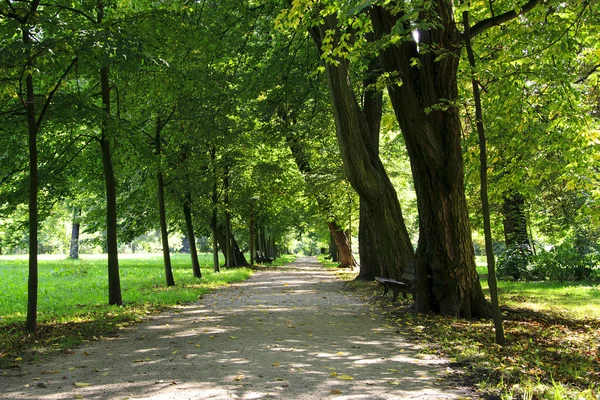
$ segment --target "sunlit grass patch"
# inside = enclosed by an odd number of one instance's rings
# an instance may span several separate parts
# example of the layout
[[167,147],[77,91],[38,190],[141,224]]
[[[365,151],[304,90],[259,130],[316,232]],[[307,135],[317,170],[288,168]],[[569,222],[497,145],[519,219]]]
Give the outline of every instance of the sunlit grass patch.
[[176,286],[166,288],[162,256],[147,255],[137,258],[121,256],[119,261],[122,295],[124,306],[108,306],[108,290],[106,256],[84,256],[79,260],[62,259],[54,257],[40,257],[39,267],[38,332],[35,336],[25,333],[23,328],[27,304],[27,257],[0,257],[0,279],[3,283],[3,291],[0,295],[0,363],[7,360],[5,355],[36,346],[40,348],[61,348],[76,343],[91,335],[106,335],[116,331],[115,324],[135,321],[153,311],[169,306],[197,301],[203,294],[216,287],[247,279],[253,273],[249,268],[221,269],[221,273],[213,273],[212,254],[204,254],[200,256],[202,279],[193,278],[190,256],[185,254],[172,254],[172,265]]
[[336,268],[339,266],[339,262],[332,262],[330,258],[325,258],[329,256],[325,254],[319,254],[316,256],[318,261],[326,268]]

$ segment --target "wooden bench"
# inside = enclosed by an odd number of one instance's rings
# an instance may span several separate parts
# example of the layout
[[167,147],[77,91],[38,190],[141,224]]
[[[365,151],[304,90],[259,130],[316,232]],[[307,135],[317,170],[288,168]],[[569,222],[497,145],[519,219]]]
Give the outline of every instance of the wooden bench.
[[267,256],[263,253],[258,251],[256,251],[256,259],[257,263],[261,264],[264,263],[270,263],[274,260],[272,258],[266,257]]
[[383,285],[384,289],[384,297],[388,292],[391,288],[393,295],[392,302],[396,301],[400,293],[402,293],[404,298],[407,299],[407,294],[411,294],[414,300],[415,294],[414,286],[415,276],[415,270],[414,263],[410,263],[404,272],[401,277],[401,282],[393,279],[381,277],[375,277],[375,280],[379,283]]

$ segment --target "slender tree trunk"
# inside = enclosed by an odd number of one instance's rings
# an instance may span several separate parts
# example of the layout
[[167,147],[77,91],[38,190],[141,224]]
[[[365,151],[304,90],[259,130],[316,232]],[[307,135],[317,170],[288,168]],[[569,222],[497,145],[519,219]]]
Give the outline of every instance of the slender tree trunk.
[[[29,25],[22,28],[23,41],[27,52],[27,66],[25,70],[26,76],[26,94],[25,107],[27,116],[28,130],[29,172],[29,208],[28,212],[29,224],[29,247],[28,280],[28,300],[26,322],[26,330],[29,332],[35,332],[37,325],[38,276],[38,165],[37,142],[38,127],[35,110],[35,97],[32,72],[33,68],[33,61],[31,53],[31,35]],[[35,13],[38,5],[32,5],[31,14]]]
[[100,69],[101,90],[104,115],[102,126],[100,143],[106,191],[107,216],[106,243],[108,258],[109,304],[114,305],[122,305],[118,258],[117,231],[116,183],[112,160],[109,133],[109,129],[111,129],[110,104],[110,95],[109,72],[108,65]]
[[250,204],[250,214],[249,233],[250,255],[250,267],[254,267],[255,245],[255,235],[254,210],[254,206],[252,202]]
[[79,259],[79,245],[80,227],[80,223],[81,209],[76,206],[73,214],[72,227],[70,247],[69,258],[74,259]]
[[234,266],[233,261],[232,253],[231,226],[231,219],[229,199],[229,169],[227,165],[225,167],[223,184],[224,183],[223,193],[224,195],[225,217],[225,254],[226,262],[225,267],[229,268]]
[[[414,258],[414,250],[409,238],[395,190],[372,143],[370,130],[365,116],[358,103],[351,84],[347,60],[335,59],[336,63],[325,62],[325,69],[329,90],[331,95],[338,142],[347,177],[353,187],[365,202],[374,224],[378,230],[378,236],[381,242],[381,258],[386,261],[383,265],[383,276],[398,280],[407,266]],[[340,36],[335,16],[328,16],[321,27],[310,30],[316,44],[320,50],[327,31],[335,33],[334,44],[336,46]]]
[[210,153],[213,166],[213,187],[211,201],[212,199],[212,210],[211,227],[212,231],[213,253],[213,258],[214,272],[220,272],[220,269],[218,253],[217,224],[218,223],[217,214],[218,197],[217,184],[217,177],[216,154],[216,150],[214,146],[211,149]]
[[505,345],[505,340],[501,314],[499,307],[493,245],[491,230],[489,201],[488,197],[487,172],[487,151],[480,94],[479,83],[475,74],[476,65],[474,56],[471,45],[469,15],[469,11],[463,11],[463,20],[465,28],[465,45],[471,70],[472,89],[474,97],[476,113],[476,126],[478,134],[480,154],[480,178],[482,209],[484,224],[485,244],[488,269],[488,284],[490,292],[492,310],[492,315],[495,327],[496,344]]
[[159,170],[157,174],[157,186],[159,209],[159,215],[161,235],[166,282],[167,286],[174,286],[175,283],[172,271],[168,238],[168,230],[166,218],[166,213],[164,191],[164,181],[160,159],[162,152],[162,143],[161,132],[163,125],[159,117],[156,123],[155,143],[156,149],[156,154],[159,158]]
[[187,235],[190,247],[190,252],[191,260],[192,264],[193,276],[197,278],[201,278],[202,276],[198,258],[196,243],[196,239],[194,231],[190,203],[191,205],[191,194],[187,193],[186,197],[186,201],[184,202],[183,209],[186,225]]
[[260,233],[260,237],[261,251],[266,257],[267,255],[267,249],[266,240],[265,229],[263,226]]
[[[460,117],[456,104],[458,98],[457,77],[460,38],[453,17],[452,3],[442,0],[434,2],[432,12],[439,16],[440,22],[428,30],[420,31],[420,46],[445,52],[445,56],[440,58],[438,51],[419,52],[418,44],[411,40],[406,40],[388,47],[381,51],[381,59],[386,72],[402,78],[402,84],[388,87],[389,96],[404,137],[411,163],[418,204],[420,236],[416,254],[416,306],[418,311],[432,311],[447,315],[471,317],[490,317],[490,308],[483,294],[476,270],[464,188]],[[376,6],[371,9],[371,18],[375,33],[378,38],[390,33],[403,14],[391,15],[384,7]]]

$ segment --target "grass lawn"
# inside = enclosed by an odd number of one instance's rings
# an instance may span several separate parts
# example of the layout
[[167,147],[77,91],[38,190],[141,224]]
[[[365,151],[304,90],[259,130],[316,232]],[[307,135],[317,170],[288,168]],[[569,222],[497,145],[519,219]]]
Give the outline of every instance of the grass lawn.
[[[495,345],[493,325],[490,320],[469,321],[430,314],[415,315],[409,308],[413,299],[402,300],[391,305],[390,298],[381,297],[382,289],[374,282],[358,282],[350,280],[349,285],[363,293],[367,300],[378,305],[391,323],[398,327],[399,332],[406,335],[419,344],[423,353],[440,355],[450,360],[449,377],[451,383],[455,373],[460,374],[457,384],[466,381],[477,388],[479,397],[494,399],[600,399],[600,282],[521,282],[499,281],[498,286],[507,343],[503,346]],[[486,262],[478,259],[478,267],[484,291],[488,295]]]
[[[118,330],[120,326],[140,320],[149,313],[165,307],[195,301],[208,291],[219,286],[248,279],[252,272],[250,268],[222,269],[220,273],[213,273],[211,253],[199,255],[203,278],[199,279],[193,278],[190,257],[186,254],[173,254],[171,258],[176,287],[166,288],[164,268],[161,255],[119,255],[120,278],[124,306],[108,306],[106,255],[82,255],[80,260],[69,260],[62,256],[40,256],[39,267],[38,331],[35,336],[23,332],[27,303],[27,256],[0,256],[0,280],[3,286],[0,296],[0,366],[18,365],[17,360],[25,353],[33,351],[36,356],[54,349],[66,349],[94,336],[108,335]],[[278,259],[274,264],[283,262]]]

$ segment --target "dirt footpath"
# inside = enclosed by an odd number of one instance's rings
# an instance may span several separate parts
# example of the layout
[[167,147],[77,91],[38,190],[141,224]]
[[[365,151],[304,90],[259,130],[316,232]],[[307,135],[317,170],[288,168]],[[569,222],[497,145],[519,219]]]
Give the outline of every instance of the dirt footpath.
[[264,398],[301,399],[458,399],[462,394],[448,387],[441,378],[447,373],[444,360],[423,356],[363,303],[359,297],[344,291],[344,285],[332,272],[322,269],[314,258],[302,257],[291,265],[257,272],[246,282],[222,289],[204,297],[199,304],[184,306],[151,318],[135,327],[126,328],[120,336],[86,343],[71,354],[60,355],[43,365],[24,365],[21,371],[0,376],[0,399],[255,399]]

